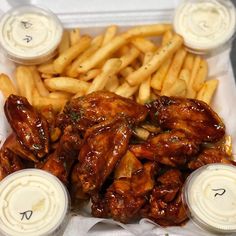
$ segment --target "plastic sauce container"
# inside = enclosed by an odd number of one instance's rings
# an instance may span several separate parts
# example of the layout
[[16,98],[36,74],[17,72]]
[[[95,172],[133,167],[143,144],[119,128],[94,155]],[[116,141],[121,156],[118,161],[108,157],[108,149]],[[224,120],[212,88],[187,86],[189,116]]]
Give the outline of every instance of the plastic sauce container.
[[58,19],[54,14],[49,11],[30,5],[16,7],[9,11],[4,14],[0,21],[0,43],[3,50],[7,53],[8,58],[18,63],[31,65],[40,63],[44,62],[48,60],[55,55],[56,49],[60,42],[62,35],[63,31],[63,27]]
[[190,219],[199,226],[204,229],[216,233],[224,234],[231,233],[236,233],[236,167],[232,165],[220,164],[211,164],[202,167],[197,170],[190,175],[187,180],[184,187],[183,196],[183,201],[186,205],[188,214]]
[[69,195],[66,189],[59,179],[45,171],[34,169],[26,169],[24,170],[18,171],[8,176],[0,182],[0,235],[15,236],[31,236],[62,235],[68,220],[68,216],[70,208],[70,200]]
[[189,50],[199,54],[207,54],[226,47],[229,46],[233,39],[235,33],[236,27],[236,12],[235,8],[233,4],[230,0],[184,0],[177,8],[175,12],[174,21],[174,28],[177,33],[183,36],[185,43],[185,45]]

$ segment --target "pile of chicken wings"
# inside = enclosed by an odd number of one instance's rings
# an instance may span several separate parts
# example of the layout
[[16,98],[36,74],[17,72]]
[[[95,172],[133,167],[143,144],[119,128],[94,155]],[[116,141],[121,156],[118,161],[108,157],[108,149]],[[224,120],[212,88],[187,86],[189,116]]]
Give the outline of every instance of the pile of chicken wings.
[[[234,164],[222,145],[225,135],[225,126],[216,113],[206,103],[192,99],[161,96],[149,104],[141,105],[130,99],[124,98],[110,92],[100,91],[69,101],[59,114],[55,114],[49,106],[39,111],[30,105],[26,98],[12,95],[6,100],[4,108],[7,119],[12,128],[12,132],[3,145],[0,152],[0,180],[11,173],[24,168],[38,168],[48,171],[59,178],[68,188],[74,202],[90,199],[92,215],[98,217],[110,217],[118,221],[127,223],[143,217],[148,218],[163,226],[181,225],[188,219],[181,196],[184,182],[191,172],[204,165],[211,163],[229,163]],[[140,136],[140,131],[146,134]]]

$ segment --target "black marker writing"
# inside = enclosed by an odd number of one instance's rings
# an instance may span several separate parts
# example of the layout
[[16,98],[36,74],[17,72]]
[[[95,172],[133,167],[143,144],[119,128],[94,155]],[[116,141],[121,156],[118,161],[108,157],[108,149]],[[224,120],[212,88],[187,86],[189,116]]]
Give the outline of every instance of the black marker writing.
[[218,191],[218,193],[215,193],[214,197],[218,196],[217,195],[221,196],[225,194],[226,190],[222,188],[218,188],[220,189],[212,189],[212,191]]
[[25,29],[29,29],[32,25],[33,24],[27,21],[21,21],[21,23]]
[[31,40],[32,41],[33,38],[31,37],[33,36],[25,35],[25,38],[22,40],[25,40],[28,44]]
[[25,218],[27,220],[29,220],[31,217],[33,213],[33,211],[31,210],[27,210],[29,211],[26,211],[18,214],[22,215],[21,220],[21,221]]

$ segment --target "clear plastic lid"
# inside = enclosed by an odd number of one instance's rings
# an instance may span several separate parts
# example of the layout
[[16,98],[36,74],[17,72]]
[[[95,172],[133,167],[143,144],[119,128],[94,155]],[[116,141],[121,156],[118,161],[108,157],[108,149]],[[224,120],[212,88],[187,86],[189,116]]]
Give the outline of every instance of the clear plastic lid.
[[42,170],[32,169],[26,169],[24,170],[18,171],[8,176],[0,182],[0,234],[11,236],[16,236],[20,235],[31,236],[61,235],[68,219],[68,215],[70,208],[70,200],[68,192],[62,183],[54,176]]
[[236,233],[236,167],[232,165],[220,164],[211,164],[202,167],[192,173],[188,178],[185,184],[183,195],[183,200],[187,208],[189,215],[190,219],[199,226],[207,230],[212,231],[216,233]]
[[47,10],[37,7],[30,5],[26,5],[24,6],[16,7],[9,11],[4,14],[0,21],[0,43],[9,58],[16,62],[24,64],[38,64],[50,59],[53,55],[61,39],[63,30],[60,22],[54,14]]

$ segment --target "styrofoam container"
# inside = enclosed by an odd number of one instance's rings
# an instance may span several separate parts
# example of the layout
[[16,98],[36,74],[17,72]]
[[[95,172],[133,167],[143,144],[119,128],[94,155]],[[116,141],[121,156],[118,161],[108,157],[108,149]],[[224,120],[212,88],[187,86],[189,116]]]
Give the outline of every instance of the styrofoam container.
[[[49,0],[45,1],[41,0],[1,0],[0,10],[5,11],[12,7],[25,4],[34,4],[49,9],[56,14],[66,28],[80,27],[82,33],[86,33],[92,35],[96,35],[104,31],[106,26],[113,24],[119,25],[122,30],[132,26],[155,23],[168,23],[172,21],[175,7],[181,0],[121,0],[117,1],[105,0]],[[135,235],[166,235],[167,232],[169,235],[204,236],[212,235],[210,232],[202,231],[189,221],[185,226],[179,227],[168,227],[164,229],[146,220],[142,220],[133,224],[124,225],[120,223],[115,224],[113,220],[96,219],[92,218],[82,209],[82,215],[72,217],[72,219],[64,235],[65,236],[82,235],[80,236],[89,235],[103,236],[106,235],[118,235],[122,236]],[[232,135],[236,146],[236,124],[235,120],[236,114],[234,103],[236,99],[236,89],[231,65],[229,59],[229,50],[227,49],[218,56],[208,59],[210,71],[209,72],[209,79],[218,78],[220,84],[214,99],[213,106],[216,111],[224,120],[227,128],[227,132]],[[0,137],[4,140],[9,132],[7,123],[4,117],[0,115],[1,126],[0,129]],[[3,62],[0,66],[6,73],[12,74],[14,66],[6,68],[10,63],[2,58]],[[0,114],[3,106],[3,100],[0,96]],[[92,227],[99,222],[105,222],[104,224]],[[89,233],[86,232],[90,229]]]

